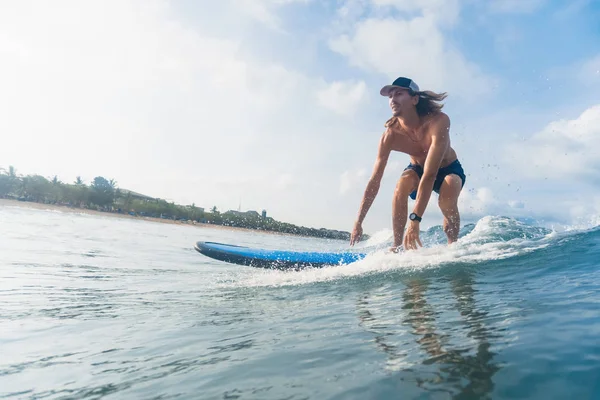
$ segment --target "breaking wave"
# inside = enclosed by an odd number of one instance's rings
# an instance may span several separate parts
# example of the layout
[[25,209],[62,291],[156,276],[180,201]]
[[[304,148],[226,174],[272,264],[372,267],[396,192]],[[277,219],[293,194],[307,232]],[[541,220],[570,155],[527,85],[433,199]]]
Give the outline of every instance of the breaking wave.
[[416,251],[407,251],[395,254],[387,251],[391,243],[391,231],[381,231],[376,233],[361,246],[360,250],[368,254],[365,259],[346,266],[336,266],[295,271],[266,270],[250,268],[243,268],[236,271],[223,285],[242,287],[299,285],[393,272],[404,273],[444,268],[456,264],[478,267],[495,260],[502,260],[542,251],[551,246],[555,246],[572,236],[594,232],[595,228],[565,230],[561,232],[556,230],[527,223],[513,218],[494,216],[486,216],[474,224],[465,225],[461,230],[458,241],[450,245],[446,244],[446,238],[441,226],[435,226],[422,233],[421,237],[424,247]]

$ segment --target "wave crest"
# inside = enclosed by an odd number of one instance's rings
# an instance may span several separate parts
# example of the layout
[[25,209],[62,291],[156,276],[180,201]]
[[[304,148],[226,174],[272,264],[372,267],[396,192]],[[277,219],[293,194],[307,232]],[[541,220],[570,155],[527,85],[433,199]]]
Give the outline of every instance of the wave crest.
[[232,277],[234,282],[228,282],[236,286],[274,286],[297,285],[329,281],[348,278],[393,273],[409,273],[453,267],[459,265],[477,268],[490,266],[488,262],[526,255],[545,249],[550,245],[554,248],[578,235],[587,235],[589,229],[585,232],[574,230],[560,232],[518,219],[499,216],[485,216],[475,223],[463,226],[458,242],[448,245],[441,226],[433,227],[422,233],[422,240],[424,247],[416,251],[408,251],[397,253],[389,253],[387,249],[391,243],[391,232],[382,231],[374,234],[361,250],[368,252],[367,258],[349,265],[297,271],[285,271],[250,269],[240,269]]

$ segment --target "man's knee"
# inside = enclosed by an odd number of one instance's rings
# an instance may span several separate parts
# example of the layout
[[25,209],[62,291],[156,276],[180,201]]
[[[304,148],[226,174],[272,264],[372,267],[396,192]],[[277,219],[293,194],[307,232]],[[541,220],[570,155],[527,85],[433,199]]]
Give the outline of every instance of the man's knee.
[[458,199],[456,198],[449,197],[443,198],[445,197],[440,196],[438,200],[438,204],[440,209],[444,215],[453,213],[458,212]]
[[438,200],[438,204],[441,211],[446,220],[451,222],[455,220],[455,219],[459,217],[458,202],[456,197],[449,197],[443,198],[445,197],[440,196]]

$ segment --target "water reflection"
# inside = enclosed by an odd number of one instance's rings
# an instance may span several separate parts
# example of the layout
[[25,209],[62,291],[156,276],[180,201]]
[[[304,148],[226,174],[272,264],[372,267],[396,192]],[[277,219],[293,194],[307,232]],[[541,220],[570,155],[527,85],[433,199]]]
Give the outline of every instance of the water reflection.
[[[494,354],[490,349],[492,340],[499,337],[498,330],[486,326],[484,321],[488,313],[477,309],[473,277],[470,271],[460,271],[451,276],[449,280],[452,297],[445,296],[439,280],[423,277],[414,277],[407,279],[401,296],[394,298],[392,293],[364,294],[357,302],[360,325],[373,334],[376,346],[387,355],[386,369],[405,383],[409,382],[428,392],[446,392],[456,399],[488,398],[493,390],[493,376],[501,367],[493,362]],[[452,312],[459,315],[458,319],[449,317]],[[392,306],[401,302],[401,307]],[[415,342],[420,350],[415,349]]]

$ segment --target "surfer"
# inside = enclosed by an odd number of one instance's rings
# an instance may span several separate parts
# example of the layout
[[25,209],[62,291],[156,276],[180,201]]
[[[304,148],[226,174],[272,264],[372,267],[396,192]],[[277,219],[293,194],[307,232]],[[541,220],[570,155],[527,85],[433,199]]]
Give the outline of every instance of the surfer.
[[[419,236],[420,223],[433,191],[439,194],[438,203],[443,215],[443,229],[450,244],[458,239],[460,216],[457,203],[466,178],[455,151],[451,146],[449,133],[450,123],[449,117],[440,110],[444,107],[440,102],[446,98],[446,93],[435,93],[431,91],[420,91],[418,86],[411,78],[399,77],[390,85],[386,85],[380,90],[380,94],[389,98],[392,116],[385,124],[385,130],[379,142],[378,152],[372,174],[367,185],[351,235],[350,244],[354,245],[363,236],[362,223],[378,192],[387,162],[391,151],[403,152],[410,156],[410,161],[399,179],[394,192],[392,205],[393,239],[392,251],[397,251],[401,245],[406,250],[418,248],[417,244],[422,246]],[[408,218],[410,222],[404,236],[408,211],[408,196],[416,201]]]

